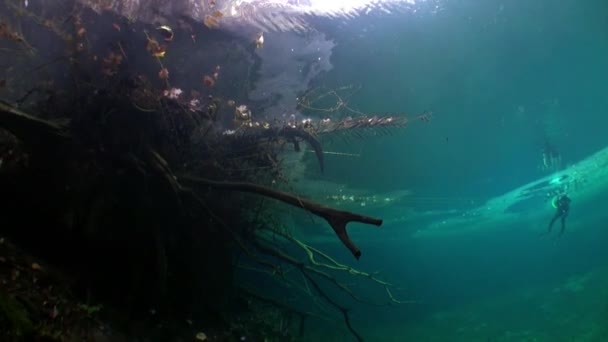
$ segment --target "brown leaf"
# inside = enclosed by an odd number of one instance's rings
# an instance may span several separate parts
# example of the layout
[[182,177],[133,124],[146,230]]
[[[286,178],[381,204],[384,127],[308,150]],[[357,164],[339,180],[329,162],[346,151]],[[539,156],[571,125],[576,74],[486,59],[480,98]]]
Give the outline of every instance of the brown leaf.
[[205,86],[209,87],[213,87],[215,83],[215,82],[214,78],[210,77],[209,75],[205,75],[203,78],[203,82]]
[[42,267],[37,263],[32,263],[31,268],[34,270],[42,270]]
[[216,28],[220,25],[219,24],[218,18],[214,17],[210,15],[206,15],[203,21],[205,25],[209,28]]
[[167,68],[162,68],[159,72],[158,74],[160,79],[162,79],[164,80],[168,78],[169,74],[169,72]]

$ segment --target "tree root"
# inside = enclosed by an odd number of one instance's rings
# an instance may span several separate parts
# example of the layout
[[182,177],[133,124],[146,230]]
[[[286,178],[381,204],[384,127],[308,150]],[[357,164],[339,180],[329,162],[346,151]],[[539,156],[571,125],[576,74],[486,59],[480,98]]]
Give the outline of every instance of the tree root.
[[52,142],[56,143],[69,141],[70,137],[68,127],[65,125],[45,120],[42,120],[23,112],[11,105],[3,101],[0,101],[0,127],[7,129],[25,143],[31,147],[34,145],[45,145]]
[[[193,177],[185,176],[179,178],[192,183],[228,190],[254,193],[275,199],[306,210],[325,219],[330,225],[338,237],[358,260],[361,255],[361,251],[352,241],[348,235],[346,225],[350,222],[359,222],[378,226],[382,225],[382,220],[327,207],[311,201],[297,197],[288,193],[255,184],[238,182],[221,182]],[[0,126],[10,131],[27,144],[36,144],[44,146],[49,142],[68,142],[71,138],[68,126],[36,118],[21,111],[9,104],[0,101]],[[153,150],[149,150],[149,154],[146,158],[150,167],[166,179],[178,198],[178,194],[183,190],[177,179],[173,174],[169,166],[161,156]],[[292,130],[292,134],[298,130]]]
[[[396,299],[392,294],[390,289],[394,285],[376,277],[373,273],[369,273],[357,270],[347,265],[340,263],[328,255],[313,247],[308,245],[284,232],[281,231],[271,230],[272,233],[278,235],[303,249],[312,265],[336,271],[344,271],[354,276],[358,276],[369,279],[378,284],[384,288],[392,304],[408,304],[415,303],[415,301],[405,301]],[[315,254],[326,260],[328,262],[320,262],[315,259]]]
[[[298,260],[291,256],[286,254],[279,250],[261,243],[258,240],[249,241],[257,250],[263,254],[276,258],[298,269],[304,278],[305,283],[308,282],[312,284],[316,292],[328,303],[342,313],[346,325],[348,329],[355,337],[359,341],[363,341],[363,339],[352,326],[348,315],[349,309],[343,307],[336,302],[322,290],[315,280],[312,278],[311,274],[315,274],[320,277],[326,279],[355,300],[361,302],[363,301],[352,292],[349,288],[327,273],[305,264],[303,261]],[[276,275],[280,277],[285,281],[288,282],[282,270],[274,263],[257,257],[247,246],[240,236],[235,232],[220,219],[216,217],[213,213],[195,193],[187,188],[183,188],[185,192],[189,194],[219,222],[233,237],[237,244],[245,254],[255,262],[272,270],[271,275]],[[310,295],[314,297],[311,291],[306,293]],[[387,287],[387,291],[391,297],[390,292]],[[305,322],[302,319],[301,323]]]
[[275,299],[263,296],[253,291],[243,287],[239,287],[240,292],[247,296],[268,304],[280,309],[286,313],[296,315],[300,320],[298,332],[300,338],[303,334],[304,330],[304,323],[309,316],[315,316],[313,313],[305,312],[296,309]]
[[342,307],[323,291],[309,273],[312,272],[327,279],[344,291],[351,295],[354,299],[359,300],[357,296],[342,284],[340,283],[334,278],[328,274],[313,268],[274,248],[266,246],[258,242],[254,242],[256,248],[263,253],[277,258],[297,267],[305,278],[311,283],[320,296],[342,313],[346,325],[349,331],[356,337],[357,341],[363,341],[362,337],[355,331],[350,322],[350,319],[348,314],[349,309]]
[[348,329],[355,337],[357,341],[362,342],[363,340],[362,336],[357,333],[351,325],[349,315],[348,316],[349,309],[345,308],[341,306],[333,300],[325,293],[321,289],[318,284],[314,281],[310,275],[305,272],[301,270],[302,274],[311,282],[313,286],[319,294],[321,296],[328,302],[338,309],[342,314],[344,318],[345,323]]
[[382,224],[382,220],[361,215],[346,211],[330,208],[308,200],[300,198],[291,194],[263,186],[249,183],[235,182],[219,182],[195,177],[183,176],[179,178],[191,183],[229,190],[253,193],[272,198],[294,206],[302,208],[316,215],[325,219],[330,225],[340,240],[351,252],[357,260],[361,255],[361,251],[352,241],[348,235],[346,225],[350,222],[359,222],[379,226]]
[[[351,240],[347,233],[346,226],[349,222],[359,222],[378,226],[382,225],[382,220],[361,215],[350,212],[330,208],[306,199],[264,186],[241,182],[222,182],[188,176],[176,177],[163,157],[150,147],[143,155],[129,154],[117,157],[126,161],[137,169],[152,173],[156,179],[160,179],[164,182],[170,196],[174,196],[175,202],[178,207],[182,207],[182,201],[189,198],[193,198],[204,205],[196,193],[187,187],[182,186],[181,182],[231,191],[248,192],[275,199],[306,210],[326,220],[331,226],[338,237],[357,259],[361,256],[361,251]],[[7,103],[0,102],[0,127],[7,129],[27,145],[45,148],[50,151],[59,150],[58,147],[69,145],[77,147],[67,124],[60,124],[36,118],[25,113]],[[244,241],[235,232],[231,232],[240,247],[247,251],[247,243],[253,244],[257,250],[266,255],[275,257],[299,270],[305,278],[325,301],[340,311],[349,330],[361,342],[361,336],[352,328],[348,314],[349,310],[341,306],[322,290],[312,275],[325,279],[333,284],[356,300],[361,301],[350,289],[329,274],[317,269],[315,265],[311,266],[302,261],[298,260],[283,252],[255,239],[251,241]],[[263,265],[277,270],[275,263],[258,260]]]

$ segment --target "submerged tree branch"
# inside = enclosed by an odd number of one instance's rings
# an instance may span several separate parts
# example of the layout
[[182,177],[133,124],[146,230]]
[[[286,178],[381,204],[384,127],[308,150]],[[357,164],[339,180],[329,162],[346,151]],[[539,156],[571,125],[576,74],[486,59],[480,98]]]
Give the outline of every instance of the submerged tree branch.
[[[347,265],[340,263],[330,256],[315,248],[297,239],[285,232],[278,230],[269,230],[273,233],[293,243],[303,249],[312,265],[337,271],[344,271],[354,276],[358,276],[369,279],[378,284],[384,288],[392,304],[408,304],[415,303],[415,301],[409,301],[399,300],[395,298],[390,290],[393,285],[376,277],[374,274],[366,272],[360,271]],[[326,260],[328,263],[315,260],[315,254]]]
[[52,142],[67,142],[71,138],[67,126],[53,122],[36,118],[3,101],[0,101],[0,127],[1,127],[11,132],[26,144],[30,145],[38,143],[41,144]]
[[358,260],[361,255],[361,251],[350,238],[346,229],[346,225],[350,222],[357,222],[379,226],[382,224],[382,220],[361,215],[324,206],[306,199],[300,198],[291,194],[263,186],[249,183],[239,182],[222,182],[188,176],[183,176],[179,178],[191,183],[229,190],[253,193],[268,197],[273,198],[293,206],[299,207],[325,219],[330,225],[340,240],[351,252]]
[[292,265],[297,267],[305,278],[311,283],[320,296],[342,313],[348,330],[356,337],[357,341],[363,341],[362,337],[355,331],[350,322],[350,319],[348,313],[349,309],[343,307],[326,294],[312,277],[310,273],[316,274],[328,280],[343,291],[347,293],[356,300],[359,301],[361,300],[349,289],[344,285],[340,283],[334,278],[328,274],[311,267],[296,259],[274,248],[266,246],[258,242],[254,242],[256,248],[263,253],[277,258]]
[[[350,238],[345,226],[350,222],[357,222],[379,226],[382,224],[382,220],[365,216],[350,212],[335,209],[271,188],[255,184],[240,182],[220,182],[196,177],[184,176],[179,179],[193,183],[228,190],[254,193],[275,199],[306,210],[325,219],[330,225],[338,237],[358,260],[361,255],[361,251]],[[48,141],[61,142],[66,142],[72,139],[67,126],[45,120],[39,119],[23,112],[11,105],[0,101],[0,126],[10,131],[27,144],[41,144]],[[159,154],[150,149],[147,159],[153,170],[157,170],[161,176],[164,176],[176,194],[182,190],[178,180],[173,174],[169,166]]]

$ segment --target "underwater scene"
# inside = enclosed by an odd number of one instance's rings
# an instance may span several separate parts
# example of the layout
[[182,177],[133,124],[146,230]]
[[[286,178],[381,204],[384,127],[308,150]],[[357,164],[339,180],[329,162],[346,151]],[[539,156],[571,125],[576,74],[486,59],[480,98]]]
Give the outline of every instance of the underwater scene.
[[608,95],[608,1],[387,0],[0,0],[0,341],[95,342],[126,341],[230,341],[599,342],[608,341]]

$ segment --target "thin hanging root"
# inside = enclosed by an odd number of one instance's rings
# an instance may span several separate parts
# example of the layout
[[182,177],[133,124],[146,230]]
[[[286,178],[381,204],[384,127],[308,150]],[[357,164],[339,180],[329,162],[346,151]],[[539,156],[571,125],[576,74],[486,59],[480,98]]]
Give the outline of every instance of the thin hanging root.
[[219,182],[195,177],[183,176],[179,178],[191,183],[223,189],[244,192],[253,193],[276,199],[283,202],[306,210],[316,215],[325,219],[330,225],[343,244],[349,249],[356,259],[360,259],[361,251],[352,241],[348,235],[346,225],[350,222],[359,222],[379,226],[382,224],[382,220],[361,215],[350,212],[335,209],[324,206],[306,199],[303,199],[285,192],[279,191],[271,188],[249,183],[233,182]]
[[261,243],[257,241],[254,241],[255,248],[263,254],[269,255],[295,267],[299,270],[315,275],[330,282],[340,290],[356,301],[368,304],[374,304],[359,297],[346,285],[328,273],[320,270],[317,268],[307,265],[303,262],[289,255],[278,249],[271,247],[268,242]]
[[341,306],[333,300],[325,293],[321,289],[319,285],[314,281],[310,275],[303,271],[302,273],[307,280],[311,283],[320,296],[324,298],[328,302],[341,312],[344,318],[345,323],[349,331],[353,334],[357,341],[362,342],[363,340],[362,336],[357,333],[352,326],[350,322],[350,319],[348,314],[349,310]]
[[125,59],[127,62],[128,60],[128,58],[123,48],[121,43],[119,42],[117,42],[117,44],[121,52],[121,53]]
[[[390,283],[382,280],[375,277],[374,274],[357,270],[344,264],[339,263],[335,259],[315,248],[306,244],[290,235],[282,231],[272,230],[273,233],[278,235],[295,244],[305,251],[311,264],[318,267],[322,267],[337,271],[343,271],[347,272],[351,275],[367,278],[383,287],[387,293],[387,294],[392,304],[411,304],[416,302],[414,301],[409,301],[397,300],[392,294],[389,288],[394,286]],[[315,259],[315,254],[326,260],[329,263],[320,262]]]
[[311,273],[330,281],[340,289],[348,294],[357,301],[361,301],[352,291],[328,274],[311,267],[296,259],[274,248],[267,246],[258,242],[254,242],[255,247],[262,253],[272,256],[297,267],[303,276],[315,289],[319,296],[342,313],[348,330],[353,334],[358,341],[363,341],[362,337],[355,331],[350,322],[348,313],[350,310],[343,307],[335,301],[321,289],[317,282],[312,278]]
[[0,127],[9,131],[22,140],[25,144],[47,144],[51,141],[57,143],[64,143],[70,140],[69,128],[65,125],[45,120],[39,119],[24,112],[5,102],[0,101]]
[[[324,151],[323,150],[323,154],[336,155],[342,156],[355,157],[357,158],[361,156],[360,154],[355,154],[342,152]],[[307,150],[307,152],[312,153],[316,153],[316,152],[311,150]]]

